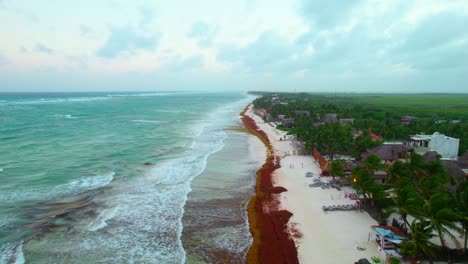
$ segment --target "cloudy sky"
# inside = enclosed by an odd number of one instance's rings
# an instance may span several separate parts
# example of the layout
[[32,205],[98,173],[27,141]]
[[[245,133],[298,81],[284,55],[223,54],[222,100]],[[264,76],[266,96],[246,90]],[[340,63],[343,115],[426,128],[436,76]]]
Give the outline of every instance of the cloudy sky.
[[0,0],[0,91],[41,91],[144,90],[162,91],[177,90],[237,90],[371,92],[468,92],[468,1],[355,0],[307,0],[287,1],[255,0],[239,1],[199,0],[195,1],[91,0],[70,1],[58,0]]

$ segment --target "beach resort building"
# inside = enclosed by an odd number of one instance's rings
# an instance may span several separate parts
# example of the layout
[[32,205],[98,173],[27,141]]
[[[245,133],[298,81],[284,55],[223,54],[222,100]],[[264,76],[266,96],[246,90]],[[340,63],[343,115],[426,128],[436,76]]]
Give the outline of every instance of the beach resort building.
[[452,159],[456,159],[458,157],[459,145],[459,139],[454,138],[446,136],[437,132],[435,132],[431,137],[431,139],[428,147],[429,151],[435,151],[442,156],[442,158]]
[[[370,127],[368,130],[372,139],[372,141],[380,140],[383,138],[379,136],[371,131]],[[362,131],[357,132],[359,133],[354,134],[355,138],[363,136],[363,135]]]
[[436,151],[442,158],[447,159],[456,159],[458,155],[459,147],[459,139],[446,136],[443,134],[436,132],[432,135],[427,135],[419,134],[410,136],[410,140],[407,144],[407,146],[412,147],[417,154],[423,155],[429,151]]
[[330,113],[332,114],[327,114],[320,120],[324,123],[333,123],[338,122],[337,114],[335,113]]
[[[384,143],[374,148],[369,150],[361,155],[363,160],[373,154],[377,155],[381,159],[384,164],[390,165],[398,160],[404,159],[408,151],[407,147],[401,143]],[[381,183],[385,183],[387,176],[387,172],[383,170],[378,170],[373,172],[375,179],[375,181]],[[362,162],[356,162],[358,166],[363,166]]]
[[371,229],[370,240],[375,242],[378,246],[378,250],[384,258],[393,257],[402,258],[401,251],[401,245],[403,241],[410,241],[409,237],[398,229],[394,227],[390,226],[372,226]]
[[271,118],[270,114],[269,114],[265,108],[260,108],[262,109],[254,109],[254,113],[261,117],[264,120],[270,120]]
[[415,119],[416,121],[417,117],[411,116],[402,116],[400,119],[400,123],[406,125],[408,125],[411,124]]
[[285,119],[285,115],[281,114],[282,115],[277,115],[276,120],[277,121],[281,122]]
[[282,123],[285,128],[290,129],[294,126],[294,119],[292,118],[287,118],[283,119]]
[[[441,159],[442,164],[443,163],[446,170],[449,175],[454,177],[459,181],[463,180],[468,179],[468,152],[461,156],[456,159]],[[437,152],[433,151],[428,151],[423,155],[423,159],[425,163],[430,162],[438,159],[439,154]]]
[[408,148],[402,144],[392,143],[394,144],[382,144],[374,148],[369,150],[365,153],[362,154],[362,159],[364,159],[373,154],[377,155],[384,163],[389,164],[393,163],[395,161],[400,159],[404,159],[406,154],[408,150]]

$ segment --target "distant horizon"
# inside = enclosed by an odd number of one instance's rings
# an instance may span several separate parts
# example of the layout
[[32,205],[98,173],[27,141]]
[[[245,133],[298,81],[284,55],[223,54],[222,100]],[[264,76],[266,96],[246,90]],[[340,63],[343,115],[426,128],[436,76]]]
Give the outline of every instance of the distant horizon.
[[361,92],[357,91],[349,92],[327,92],[313,91],[315,92],[301,91],[292,92],[288,91],[271,91],[265,90],[259,91],[253,90],[247,91],[231,90],[221,91],[199,90],[170,90],[156,91],[146,90],[124,91],[109,90],[105,91],[93,90],[95,91],[0,91],[0,94],[48,94],[78,94],[82,93],[84,94],[97,93],[95,94],[104,93],[113,93],[134,94],[143,93],[141,94],[174,93],[258,93],[268,93],[291,94],[298,94],[302,93],[313,94],[328,94],[332,95],[351,94],[378,94],[383,95],[387,94],[392,95],[404,94],[423,95],[468,95],[468,92],[432,92],[428,93],[420,92]]
[[468,73],[468,2],[461,0],[445,1],[429,0],[425,1],[383,0],[337,1],[297,0],[273,3],[265,0],[245,1],[217,1],[205,0],[194,3],[183,2],[103,0],[98,2],[89,0],[75,2],[0,0],[0,34],[9,38],[0,44],[0,92],[70,92],[152,90],[159,87],[172,91],[201,90],[247,91],[251,90],[276,91],[384,93],[467,93]]

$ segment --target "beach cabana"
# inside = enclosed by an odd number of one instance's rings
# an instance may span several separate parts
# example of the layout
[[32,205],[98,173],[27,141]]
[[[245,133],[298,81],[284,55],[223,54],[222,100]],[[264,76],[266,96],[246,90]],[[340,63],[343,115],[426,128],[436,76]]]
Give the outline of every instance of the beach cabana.
[[372,231],[370,235],[370,240],[376,242],[378,245],[378,249],[381,254],[386,257],[396,257],[401,258],[400,248],[403,241],[407,241],[411,240],[402,232],[396,228],[391,226],[371,226]]

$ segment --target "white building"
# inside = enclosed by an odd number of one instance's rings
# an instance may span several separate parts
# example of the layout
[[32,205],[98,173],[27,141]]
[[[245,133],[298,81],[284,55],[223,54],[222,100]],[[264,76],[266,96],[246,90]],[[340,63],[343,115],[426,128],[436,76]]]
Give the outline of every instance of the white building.
[[431,140],[429,142],[429,146],[428,144],[429,151],[435,151],[442,156],[442,158],[452,159],[456,159],[458,157],[459,145],[459,139],[454,138],[446,136],[437,132],[436,132],[431,136]]

